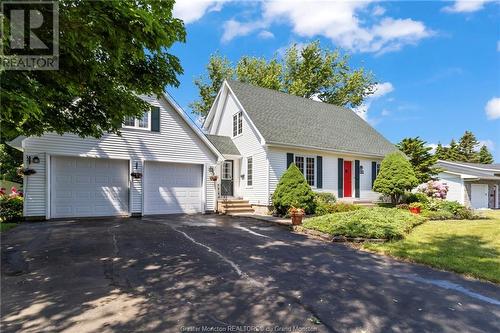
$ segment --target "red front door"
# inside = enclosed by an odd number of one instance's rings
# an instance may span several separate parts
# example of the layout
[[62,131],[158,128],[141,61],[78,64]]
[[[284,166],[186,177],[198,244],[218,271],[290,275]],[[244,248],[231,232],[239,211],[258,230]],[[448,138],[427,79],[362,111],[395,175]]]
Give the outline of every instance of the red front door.
[[352,162],[350,161],[344,161],[344,178],[343,182],[344,186],[344,190],[343,191],[344,197],[351,197],[352,195]]

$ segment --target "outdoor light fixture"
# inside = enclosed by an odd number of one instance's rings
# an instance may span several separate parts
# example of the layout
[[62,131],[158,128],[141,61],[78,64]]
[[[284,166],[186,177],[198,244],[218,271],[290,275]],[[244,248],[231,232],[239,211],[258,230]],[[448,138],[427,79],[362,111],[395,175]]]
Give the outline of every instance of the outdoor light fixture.
[[40,163],[40,158],[38,156],[34,156],[32,159],[32,162],[36,164]]
[[360,174],[364,174],[364,170],[363,166],[360,166]]

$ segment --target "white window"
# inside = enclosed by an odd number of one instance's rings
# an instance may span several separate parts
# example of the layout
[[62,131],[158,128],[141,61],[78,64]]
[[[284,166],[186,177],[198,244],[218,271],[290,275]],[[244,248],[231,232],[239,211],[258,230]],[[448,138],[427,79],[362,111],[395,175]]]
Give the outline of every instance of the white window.
[[247,186],[252,186],[253,184],[253,159],[252,157],[248,157],[247,160]]
[[239,112],[235,114],[233,116],[233,137],[242,134],[242,112]]
[[315,170],[316,162],[314,157],[310,157],[298,156],[296,154],[295,159],[295,164],[304,175],[306,179],[306,180],[310,186],[315,186]]
[[123,123],[123,127],[128,128],[137,128],[150,130],[151,126],[150,112],[145,112],[140,118],[128,117],[125,118]]

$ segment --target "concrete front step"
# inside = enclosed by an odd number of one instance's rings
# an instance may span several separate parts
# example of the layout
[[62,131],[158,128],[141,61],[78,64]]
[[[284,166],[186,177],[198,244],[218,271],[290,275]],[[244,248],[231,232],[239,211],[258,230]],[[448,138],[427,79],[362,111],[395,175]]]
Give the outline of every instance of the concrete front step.
[[233,213],[250,212],[254,212],[253,208],[250,206],[246,206],[248,207],[231,207],[225,208],[225,212],[228,213]]

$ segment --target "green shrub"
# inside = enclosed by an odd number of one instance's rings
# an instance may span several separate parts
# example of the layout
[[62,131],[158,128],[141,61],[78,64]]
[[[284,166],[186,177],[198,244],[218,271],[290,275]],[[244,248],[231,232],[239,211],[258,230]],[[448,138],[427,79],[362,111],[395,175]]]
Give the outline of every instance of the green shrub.
[[315,203],[315,195],[311,188],[304,177],[301,171],[300,171],[293,162],[288,169],[282,175],[275,191],[273,194],[272,199],[273,205],[276,212],[281,215],[286,215],[288,211],[291,207],[303,208],[308,215],[314,213]]
[[479,217],[479,216],[474,214],[472,210],[465,207],[460,207],[462,208],[457,209],[455,213],[454,214],[456,219],[465,219],[469,220],[478,219]]
[[334,194],[327,192],[316,192],[315,195],[315,199],[316,203],[320,202],[330,204],[332,204],[336,202],[336,198]]
[[394,208],[384,208],[378,207],[376,208],[362,209],[354,211],[315,217],[306,220],[303,225],[306,228],[315,230],[337,236],[374,238],[393,239],[398,239],[402,238],[414,227],[422,223],[426,220],[424,217],[409,213],[410,212]]
[[416,193],[407,192],[402,196],[401,201],[401,203],[405,204],[409,204],[415,202],[419,202],[419,199]]
[[415,187],[418,183],[415,173],[411,164],[401,152],[393,152],[388,154],[387,154],[383,161],[382,160],[380,171],[374,183],[373,190],[375,191],[391,197],[391,202],[395,204],[399,203],[402,195],[407,191]]
[[22,220],[23,214],[23,197],[18,195],[17,196],[9,195],[0,195],[0,221],[5,222],[17,222]]
[[401,204],[399,204],[395,207],[398,209],[409,210],[410,206],[409,208],[409,204],[403,203]]
[[423,210],[421,214],[422,216],[427,218],[431,220],[446,220],[453,219],[455,218],[454,214],[448,211],[442,210],[433,211],[431,210]]
[[363,207],[362,206],[346,203],[341,202],[330,204],[332,203],[321,203],[321,202],[316,204],[315,214],[319,216],[328,214],[345,212],[363,209]]
[[455,215],[461,210],[465,208],[465,207],[456,201],[450,201],[435,199],[437,203],[438,210],[444,210],[450,212]]

